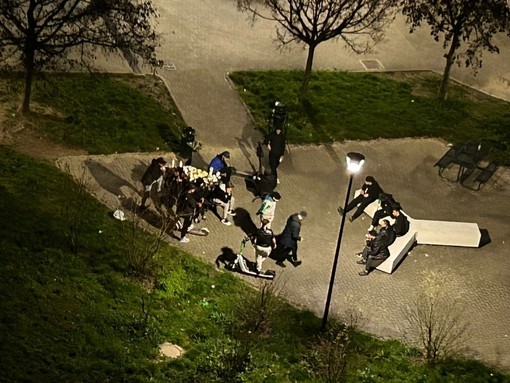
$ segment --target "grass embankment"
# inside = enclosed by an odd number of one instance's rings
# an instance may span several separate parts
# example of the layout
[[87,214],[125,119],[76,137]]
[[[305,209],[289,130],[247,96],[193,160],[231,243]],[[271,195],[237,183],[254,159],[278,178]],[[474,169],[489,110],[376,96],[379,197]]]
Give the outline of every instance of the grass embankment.
[[437,102],[437,90],[441,77],[429,72],[407,73],[381,73],[377,74],[334,72],[315,72],[311,80],[308,101],[303,107],[296,98],[302,78],[302,71],[269,71],[264,72],[234,72],[229,75],[237,85],[239,93],[251,110],[259,129],[266,131],[271,105],[277,100],[288,106],[289,114],[288,140],[294,143],[314,143],[346,140],[412,137],[441,137],[452,143],[484,140],[496,147],[492,155],[505,165],[510,164],[510,104],[452,82],[449,91],[449,99],[444,105]]
[[[157,271],[151,290],[133,276],[125,258],[125,227],[130,223],[113,220],[104,206],[86,194],[68,177],[49,165],[20,155],[5,147],[0,147],[0,242],[1,254],[0,281],[0,323],[2,382],[149,382],[222,382],[231,364],[236,342],[232,329],[236,327],[236,312],[245,304],[247,288],[229,273],[217,272],[214,268],[171,246],[163,246],[157,258]],[[503,382],[504,377],[474,362],[457,362],[429,369],[416,362],[417,353],[395,341],[384,342],[357,333],[349,373],[351,382]],[[281,303],[277,320],[272,324],[270,334],[252,347],[248,367],[238,378],[251,382],[314,382],[304,365],[302,357],[321,323],[312,315]],[[164,341],[174,342],[189,350],[182,359],[157,363],[157,346]]]

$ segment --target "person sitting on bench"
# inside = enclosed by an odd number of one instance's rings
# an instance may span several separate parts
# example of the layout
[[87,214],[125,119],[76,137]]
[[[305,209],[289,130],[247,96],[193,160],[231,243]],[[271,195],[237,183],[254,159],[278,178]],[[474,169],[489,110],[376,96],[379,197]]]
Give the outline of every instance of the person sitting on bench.
[[392,226],[393,229],[397,237],[399,237],[405,235],[409,230],[410,225],[409,221],[405,215],[401,212],[401,210],[400,206],[398,206],[393,209],[392,214],[391,214],[395,221],[394,222]]
[[361,276],[366,276],[374,269],[386,260],[390,256],[387,244],[388,239],[388,235],[387,230],[381,229],[378,234],[375,230],[370,231],[367,235],[367,243],[362,253],[362,259],[356,262],[365,266],[364,270],[358,273]]
[[[368,205],[376,200],[383,191],[373,176],[367,176],[363,185],[359,190],[360,194],[349,203],[346,208],[345,213],[347,213],[356,207],[358,208],[353,215],[349,217],[349,221],[352,222],[362,214],[364,210]],[[339,206],[338,210],[340,214],[343,214],[343,209]]]
[[381,193],[379,196],[380,203],[379,208],[375,213],[372,219],[371,225],[368,230],[371,230],[378,226],[381,219],[391,215],[394,208],[398,207],[398,204],[395,200],[391,194]]

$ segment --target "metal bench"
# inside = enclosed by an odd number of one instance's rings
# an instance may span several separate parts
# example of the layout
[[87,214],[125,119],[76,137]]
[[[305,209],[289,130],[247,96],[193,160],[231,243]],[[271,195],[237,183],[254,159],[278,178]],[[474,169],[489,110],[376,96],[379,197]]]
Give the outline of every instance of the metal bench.
[[485,167],[482,171],[476,178],[473,182],[478,182],[478,186],[477,190],[478,190],[482,187],[481,186],[488,182],[488,181],[492,176],[494,174],[498,167],[498,163],[494,161],[493,160],[490,164]]

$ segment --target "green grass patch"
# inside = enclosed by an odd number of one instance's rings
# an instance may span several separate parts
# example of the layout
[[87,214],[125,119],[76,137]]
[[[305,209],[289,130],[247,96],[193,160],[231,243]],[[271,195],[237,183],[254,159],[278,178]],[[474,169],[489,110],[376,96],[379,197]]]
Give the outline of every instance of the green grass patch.
[[443,104],[438,103],[437,96],[440,76],[429,72],[381,73],[355,73],[320,71],[313,73],[308,98],[303,104],[298,102],[297,97],[302,78],[302,71],[278,71],[229,73],[242,98],[249,107],[259,129],[266,133],[272,103],[279,101],[288,107],[289,115],[287,136],[289,141],[296,144],[311,143],[324,143],[346,140],[365,140],[381,138],[422,137],[441,137],[453,143],[484,140],[494,145],[493,156],[503,164],[510,165],[510,104],[452,82],[449,91],[449,100]]
[[[105,207],[87,194],[67,176],[48,164],[19,154],[0,145],[0,325],[2,382],[265,382],[320,382],[311,376],[302,359],[320,325],[320,320],[309,312],[298,310],[281,301],[278,317],[267,337],[255,344],[248,356],[248,367],[233,380],[225,378],[233,351],[240,349],[232,330],[237,326],[236,313],[254,292],[229,272],[219,272],[213,267],[165,243],[157,256],[158,270],[150,285],[133,277],[125,258],[124,226],[131,223],[114,220]],[[354,355],[348,370],[348,382],[506,382],[509,377],[472,361],[454,361],[431,369],[417,362],[417,352],[396,341],[381,341],[363,333],[355,333]],[[157,346],[166,340],[178,344],[188,350],[184,356],[175,361],[157,361]],[[70,221],[69,214],[79,204],[80,219]],[[70,238],[78,239],[72,247]]]
[[[128,152],[166,150],[179,151],[180,133],[185,124],[163,82],[157,77],[145,76],[99,74],[46,74],[35,79],[33,89],[31,108],[32,113],[25,118],[42,134],[48,136],[51,140],[68,146],[85,150],[92,154],[109,154],[119,152]],[[12,94],[23,95],[23,76],[2,75],[0,93],[0,101],[4,103],[12,101]],[[17,107],[19,103],[9,109]]]

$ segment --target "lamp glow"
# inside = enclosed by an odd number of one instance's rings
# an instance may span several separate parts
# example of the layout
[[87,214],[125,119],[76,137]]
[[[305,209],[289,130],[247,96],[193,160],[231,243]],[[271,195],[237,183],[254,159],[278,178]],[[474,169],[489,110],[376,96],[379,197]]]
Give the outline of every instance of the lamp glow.
[[365,160],[365,156],[360,153],[353,152],[349,152],[346,157],[347,163],[347,170],[351,173],[356,173],[360,171],[363,165]]

